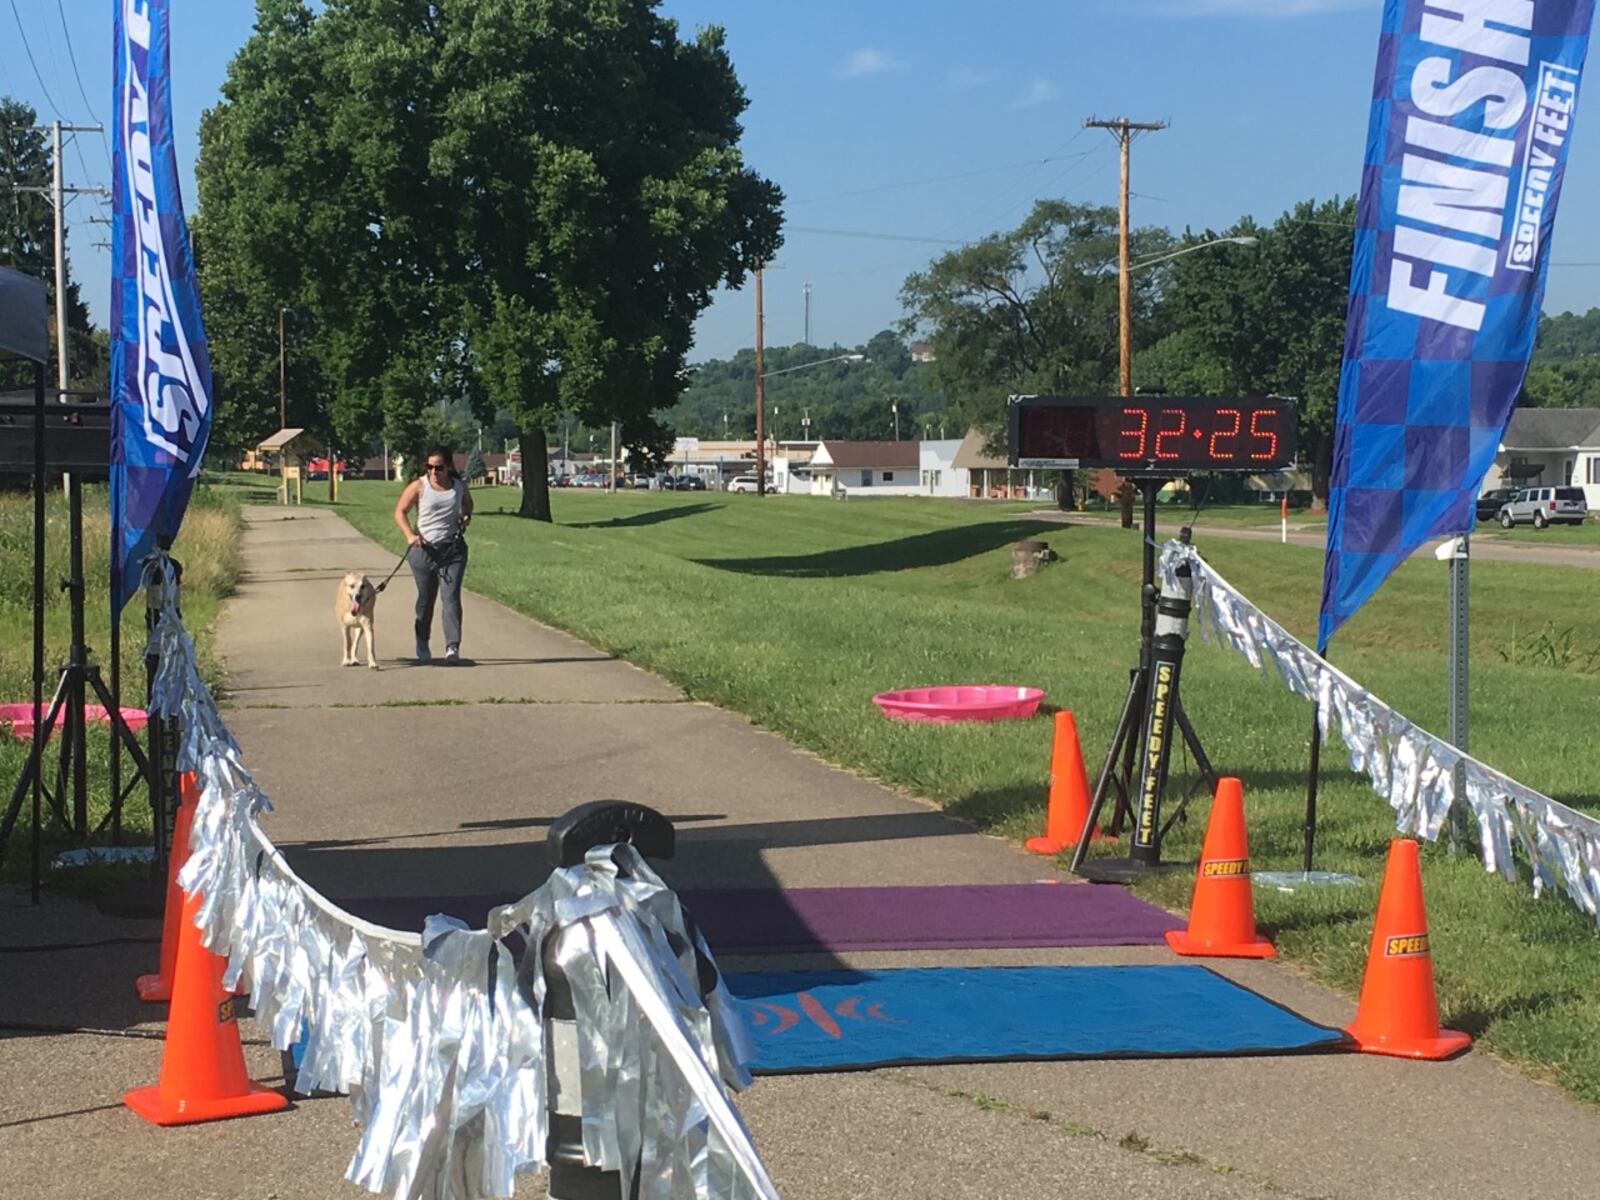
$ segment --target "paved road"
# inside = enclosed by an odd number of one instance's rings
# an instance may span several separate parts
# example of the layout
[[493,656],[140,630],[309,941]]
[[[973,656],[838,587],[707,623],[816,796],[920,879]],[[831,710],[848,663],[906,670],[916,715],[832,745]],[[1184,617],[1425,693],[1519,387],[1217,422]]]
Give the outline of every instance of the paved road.
[[[249,509],[245,578],[218,631],[233,683],[228,721],[276,806],[267,827],[305,877],[335,898],[526,891],[543,875],[539,845],[547,822],[577,801],[606,796],[645,797],[679,822],[682,852],[666,873],[678,886],[1029,881],[1045,868],[1007,843],[974,833],[927,806],[829,766],[735,716],[685,699],[674,686],[490,602],[467,597],[464,649],[478,667],[415,669],[392,657],[409,644],[409,587],[403,579],[379,601],[381,672],[340,668],[329,597],[343,570],[387,571],[388,557],[331,512]],[[761,1079],[739,1102],[786,1200],[940,1197],[1180,1197],[1198,1200],[1265,1200],[1269,1197],[1591,1197],[1600,1174],[1600,1115],[1480,1053],[1431,1066],[1366,1056],[959,1066]],[[355,1139],[345,1101],[308,1099],[282,1115],[176,1130],[149,1129],[117,1104],[121,1090],[156,1078],[159,1044],[125,1037],[19,1032],[0,1028],[0,1196],[43,1200],[133,1196],[352,1199],[361,1194],[341,1178]],[[132,998],[131,978],[151,963],[153,947],[122,945],[0,959],[0,1024],[87,1025],[121,1034],[160,1029]],[[36,911],[0,895],[0,926],[8,943],[151,935],[150,923],[105,921],[64,902]],[[845,966],[1171,961],[1163,950],[1093,950],[841,955]],[[1216,963],[1217,969],[1316,1020],[1345,1023],[1354,1005],[1277,963]],[[276,1057],[248,1021],[250,1067],[263,1079],[276,1074]],[[544,1194],[532,1179],[517,1196]]]
[[[1472,560],[1561,566],[1600,570],[1600,543],[1590,546],[1553,543],[1542,545],[1536,543],[1477,537],[1471,544]],[[1206,525],[1202,523],[1195,528],[1196,543],[1215,538],[1279,542],[1283,534],[1278,526],[1258,528]],[[1100,527],[1121,528],[1119,519],[1066,513],[1053,509],[1042,509],[1026,514],[1034,519]],[[1311,531],[1291,524],[1288,536],[1289,543],[1323,549],[1326,535],[1320,526]],[[1418,557],[1430,556],[1444,540],[1440,539],[1428,543],[1416,552]],[[1170,523],[1173,537],[1182,518],[1175,516]]]

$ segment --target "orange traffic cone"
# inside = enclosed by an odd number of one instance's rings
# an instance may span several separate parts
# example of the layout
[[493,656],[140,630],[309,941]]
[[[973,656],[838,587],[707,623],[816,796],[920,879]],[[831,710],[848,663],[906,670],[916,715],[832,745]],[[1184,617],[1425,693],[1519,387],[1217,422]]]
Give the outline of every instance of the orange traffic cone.
[[1355,1023],[1346,1028],[1362,1052],[1432,1060],[1445,1058],[1471,1046],[1469,1034],[1440,1028],[1417,843],[1414,839],[1394,839],[1390,846]]
[[[1027,851],[1043,855],[1055,855],[1077,844],[1088,815],[1091,800],[1086,773],[1073,714],[1068,711],[1058,711],[1054,718],[1051,772],[1045,835],[1025,841]],[[1091,832],[1091,839],[1100,836],[1096,826]]]
[[247,1077],[235,1016],[236,999],[225,992],[222,984],[224,962],[201,944],[199,931],[194,923],[201,902],[198,894],[184,898],[167,1033],[158,1084],[125,1093],[124,1104],[146,1120],[162,1126],[195,1123],[287,1109],[288,1101],[282,1094],[253,1084]]
[[1174,952],[1186,956],[1264,958],[1276,956],[1275,947],[1256,933],[1241,781],[1227,776],[1219,780],[1211,810],[1191,902],[1188,929],[1166,932],[1166,940]]
[[169,856],[167,886],[158,973],[137,976],[135,987],[140,1000],[146,1002],[167,1002],[170,998],[180,930],[179,926],[183,908],[183,894],[177,883],[177,877],[188,856],[194,808],[198,800],[197,780],[191,771],[180,774],[179,802],[174,821],[174,836]]

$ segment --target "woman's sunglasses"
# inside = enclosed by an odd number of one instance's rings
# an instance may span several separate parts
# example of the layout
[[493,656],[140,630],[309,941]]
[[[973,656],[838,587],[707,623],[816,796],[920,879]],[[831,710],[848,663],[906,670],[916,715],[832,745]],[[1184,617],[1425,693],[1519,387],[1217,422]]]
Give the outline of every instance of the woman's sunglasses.
[[448,469],[447,464],[441,463],[429,463],[426,468],[430,471],[443,471]]

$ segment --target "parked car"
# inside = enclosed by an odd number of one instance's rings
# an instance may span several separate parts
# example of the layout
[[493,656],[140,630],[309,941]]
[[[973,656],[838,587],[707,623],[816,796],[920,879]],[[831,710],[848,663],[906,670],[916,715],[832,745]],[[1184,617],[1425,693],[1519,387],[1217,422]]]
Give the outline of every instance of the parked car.
[[677,478],[674,485],[675,490],[689,491],[698,490],[702,491],[706,490],[706,484],[703,478],[696,475],[684,475]]
[[1496,488],[1485,492],[1476,499],[1476,520],[1482,522],[1496,519],[1502,506],[1513,501],[1517,493],[1517,488]]
[[[759,491],[757,477],[753,475],[739,475],[729,481],[726,490],[731,493],[754,493]],[[770,478],[767,482],[767,487],[770,491],[772,485]]]
[[1583,488],[1570,486],[1525,489],[1517,493],[1515,498],[1501,507],[1497,518],[1502,528],[1509,529],[1517,524],[1527,522],[1539,530],[1553,523],[1581,524],[1587,519],[1588,511]]

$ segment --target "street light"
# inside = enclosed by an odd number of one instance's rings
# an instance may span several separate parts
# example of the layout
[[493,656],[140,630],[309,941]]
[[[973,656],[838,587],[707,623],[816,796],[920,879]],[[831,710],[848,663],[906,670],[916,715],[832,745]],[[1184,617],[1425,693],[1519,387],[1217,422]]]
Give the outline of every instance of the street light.
[[871,360],[864,353],[851,353],[836,356],[770,372],[765,372],[761,375],[762,379],[770,378],[774,376],[790,373],[836,362],[862,362]]
[[[1124,287],[1122,291],[1123,300],[1120,310],[1120,328],[1119,347],[1121,391],[1123,395],[1131,395],[1131,305],[1128,301],[1129,289]],[[1135,271],[1158,264],[1191,252],[1210,247],[1229,244],[1252,248],[1259,243],[1255,236],[1233,236],[1214,239],[1198,243],[1135,263],[1128,264],[1125,274],[1130,275]]]
[[[863,353],[850,353],[835,356],[769,372],[761,372],[758,346],[756,389],[756,471],[758,496],[766,496],[766,468],[764,444],[764,394],[763,381],[769,378],[838,362],[863,362],[871,360]],[[757,286],[757,297],[758,313],[760,306],[760,286],[758,273]]]
[[1164,254],[1130,264],[1130,272],[1161,263],[1195,251],[1214,246],[1229,244],[1250,248],[1256,247],[1259,243],[1259,239],[1253,236],[1237,236],[1220,238],[1198,243]]

